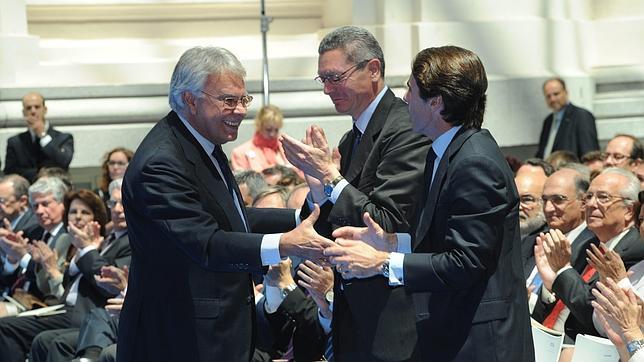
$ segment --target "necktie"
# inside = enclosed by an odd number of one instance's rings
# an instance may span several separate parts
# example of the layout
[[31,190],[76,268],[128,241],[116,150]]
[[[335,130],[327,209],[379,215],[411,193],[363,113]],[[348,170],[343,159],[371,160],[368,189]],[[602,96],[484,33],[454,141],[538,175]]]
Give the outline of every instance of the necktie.
[[[548,316],[544,320],[543,325],[547,327],[552,329],[555,325],[557,321],[559,316],[565,307],[565,304],[559,299]],[[581,276],[583,280],[587,283],[592,277],[595,273],[595,268],[588,264]]]
[[362,133],[354,124],[353,127],[353,138],[352,151],[352,155],[355,154],[361,140],[363,134]]
[[425,184],[421,206],[421,207],[425,205],[429,191],[430,190],[433,177],[433,173],[434,165],[437,156],[435,152],[431,146],[426,157],[426,162],[424,172],[424,176]]
[[233,187],[234,177],[228,163],[228,160],[221,146],[216,144],[212,154],[217,161],[223,175],[228,188],[230,194],[234,201],[234,196],[235,192]]

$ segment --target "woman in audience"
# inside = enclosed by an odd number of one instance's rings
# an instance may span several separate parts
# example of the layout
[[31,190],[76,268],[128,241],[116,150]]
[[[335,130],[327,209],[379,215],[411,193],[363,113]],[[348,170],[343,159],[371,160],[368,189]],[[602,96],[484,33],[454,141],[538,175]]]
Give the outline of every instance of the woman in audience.
[[251,169],[260,172],[265,169],[277,165],[283,165],[292,167],[286,159],[285,155],[279,140],[280,130],[283,125],[283,116],[279,108],[273,105],[266,105],[260,109],[255,119],[255,126],[256,130],[252,139],[233,149],[231,160],[231,164],[233,171],[247,169]]
[[104,157],[102,168],[102,174],[98,184],[99,188],[95,191],[104,202],[107,202],[110,198],[108,187],[111,181],[115,179],[122,178],[129,163],[129,162],[133,156],[133,151],[123,147],[117,147],[108,152]]
[[[89,190],[83,189],[67,193],[64,203],[66,212],[64,218],[64,222],[71,237],[72,246],[69,250],[67,261],[68,265],[75,262],[79,257],[81,251],[91,245],[98,249],[105,234],[105,226],[108,220],[107,213],[104,203],[96,194]],[[49,276],[48,281],[52,297],[59,298],[64,294],[63,281],[63,274],[56,266],[57,258],[49,247],[43,242],[37,242],[32,248],[32,257],[34,261],[40,263]]]

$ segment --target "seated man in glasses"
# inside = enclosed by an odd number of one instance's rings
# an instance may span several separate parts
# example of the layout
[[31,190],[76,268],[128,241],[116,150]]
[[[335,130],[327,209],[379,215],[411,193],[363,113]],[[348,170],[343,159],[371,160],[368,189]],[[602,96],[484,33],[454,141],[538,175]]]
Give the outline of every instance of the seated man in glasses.
[[641,142],[634,136],[626,134],[618,134],[607,143],[605,151],[602,155],[603,163],[603,167],[620,167],[635,172],[635,170],[644,159],[644,149]]
[[[591,290],[599,278],[597,271],[589,264],[581,273],[570,264],[571,249],[569,240],[559,230],[552,230],[538,238],[535,253],[536,264],[545,288],[556,296],[542,313],[542,323],[548,327],[560,322],[562,314],[569,312],[564,328],[568,341],[574,340],[578,333],[598,335],[592,320],[593,307],[591,305],[592,295]],[[634,204],[637,200],[639,189],[639,181],[631,172],[618,168],[607,168],[594,179],[585,195],[585,217],[587,226],[599,240],[601,250],[612,250],[620,256],[627,269],[644,258],[644,245],[635,226]]]

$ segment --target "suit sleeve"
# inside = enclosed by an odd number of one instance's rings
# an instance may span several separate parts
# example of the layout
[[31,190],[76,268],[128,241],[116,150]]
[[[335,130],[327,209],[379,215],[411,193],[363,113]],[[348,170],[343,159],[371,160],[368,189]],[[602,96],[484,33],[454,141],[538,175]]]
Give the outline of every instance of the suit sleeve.
[[504,236],[505,218],[517,205],[510,205],[512,186],[507,184],[512,180],[504,176],[505,172],[500,167],[497,160],[493,160],[484,155],[474,154],[448,166],[453,172],[446,181],[439,198],[437,208],[449,208],[447,214],[445,240],[434,242],[452,246],[449,250],[433,253],[414,253],[405,255],[403,264],[406,288],[412,291],[453,291],[467,289],[495,271],[502,246]]
[[577,130],[578,134],[578,155],[580,157],[589,152],[599,150],[599,146],[595,121],[595,117],[589,112],[584,109],[578,109],[578,126]]
[[579,331],[585,333],[597,334],[592,319],[593,309],[591,302],[594,298],[591,292],[593,286],[597,279],[593,280],[589,283],[584,282],[578,272],[573,269],[567,269],[558,276],[554,281],[552,289],[555,294],[563,301],[566,306],[586,331]]
[[130,179],[126,176],[124,184],[124,201],[126,205],[126,217],[129,223],[136,223],[138,218],[129,219],[130,212],[141,215],[142,221],[151,223],[145,226],[164,238],[161,242],[173,243],[196,263],[211,270],[225,272],[259,272],[263,271],[260,254],[261,242],[263,235],[240,232],[227,231],[225,215],[235,211],[221,209],[218,205],[209,205],[213,208],[219,208],[216,212],[220,219],[216,218],[211,210],[206,210],[202,196],[197,188],[194,174],[178,159],[168,156],[163,151],[158,153],[145,162],[140,173]]
[[62,168],[68,169],[74,154],[74,144],[73,135],[66,133],[59,133],[57,134],[52,134],[53,140],[42,149],[42,151],[46,157],[52,160]]
[[330,212],[328,220],[337,225],[350,225],[359,226],[364,225],[362,215],[366,212],[388,232],[405,232],[409,230],[409,221],[412,219],[414,200],[418,188],[422,186],[422,176],[429,143],[427,139],[416,134],[408,128],[401,131],[392,132],[390,137],[383,139],[379,147],[382,154],[381,161],[377,166],[374,179],[365,179],[363,174],[361,181],[361,187],[366,183],[373,183],[367,187],[372,191],[365,193],[351,184],[345,187]]
[[19,140],[17,137],[13,137],[8,140],[6,151],[6,155],[4,173],[7,174],[18,174],[23,176],[29,180],[34,180],[38,170],[34,167],[22,167],[18,164],[17,160],[18,160],[17,154],[20,150]]
[[110,297],[115,296],[104,289],[98,286],[94,277],[96,275],[100,275],[101,268],[111,264],[96,250],[91,250],[77,260],[76,264],[81,273],[83,278],[100,294],[107,298]]

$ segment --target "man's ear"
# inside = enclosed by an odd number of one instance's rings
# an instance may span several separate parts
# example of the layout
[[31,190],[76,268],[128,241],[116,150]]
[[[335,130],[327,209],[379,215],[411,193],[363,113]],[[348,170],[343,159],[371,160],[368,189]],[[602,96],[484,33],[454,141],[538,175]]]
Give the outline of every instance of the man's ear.
[[367,67],[368,70],[372,79],[373,80],[377,80],[381,78],[382,77],[381,72],[381,63],[379,59],[374,58],[368,62]]
[[184,91],[181,96],[186,106],[190,112],[190,113],[195,114],[197,109],[196,100],[197,99],[193,93],[189,91]]
[[430,106],[433,108],[442,106],[443,104],[442,96],[441,95],[437,95],[437,96],[431,98],[430,101]]

